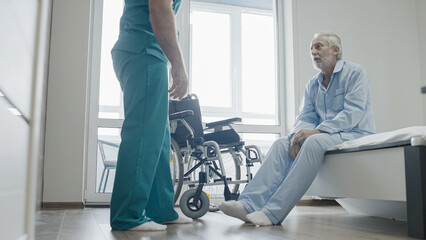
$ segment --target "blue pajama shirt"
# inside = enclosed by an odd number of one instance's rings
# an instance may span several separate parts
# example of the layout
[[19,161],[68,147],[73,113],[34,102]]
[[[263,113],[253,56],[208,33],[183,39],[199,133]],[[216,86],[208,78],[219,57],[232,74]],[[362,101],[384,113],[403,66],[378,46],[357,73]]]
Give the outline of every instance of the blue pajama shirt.
[[[323,161],[325,153],[329,147],[343,142],[361,137],[375,132],[374,114],[372,108],[369,90],[369,81],[365,69],[358,64],[339,60],[335,66],[328,88],[323,87],[324,74],[320,73],[310,80],[305,89],[304,98],[299,109],[299,113],[292,131],[287,137],[276,140],[270,149],[263,164],[253,179],[244,190],[238,200],[244,206],[248,213],[256,211],[261,211],[270,219],[273,224],[281,224],[312,183]],[[326,132],[312,135],[305,140],[295,160],[291,159],[289,152],[289,143],[292,135],[303,129],[311,130],[316,129]]]

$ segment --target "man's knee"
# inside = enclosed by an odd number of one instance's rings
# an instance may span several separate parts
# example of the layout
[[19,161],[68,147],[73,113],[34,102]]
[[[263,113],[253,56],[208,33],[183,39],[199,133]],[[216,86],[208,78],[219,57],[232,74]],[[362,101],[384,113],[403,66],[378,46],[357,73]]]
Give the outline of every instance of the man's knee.
[[274,142],[271,146],[268,152],[267,156],[271,155],[272,154],[274,156],[280,155],[284,155],[288,154],[289,144],[289,140],[286,138],[280,138],[274,141]]
[[328,134],[326,133],[318,133],[320,134],[316,134],[312,135],[306,139],[302,146],[304,149],[312,151],[324,151],[324,152],[328,149],[324,149],[322,142],[323,142],[324,138],[324,134]]
[[280,138],[274,141],[274,142],[271,147],[271,150],[275,150],[275,151],[277,150],[284,151],[288,149],[289,147],[289,142],[288,138],[284,137],[285,138]]

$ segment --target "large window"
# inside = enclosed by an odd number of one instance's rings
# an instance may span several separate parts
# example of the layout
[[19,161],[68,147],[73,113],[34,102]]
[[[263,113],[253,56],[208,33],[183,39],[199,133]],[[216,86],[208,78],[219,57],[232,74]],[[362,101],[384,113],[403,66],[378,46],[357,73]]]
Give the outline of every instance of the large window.
[[[268,125],[282,125],[280,118],[278,91],[276,28],[275,23],[274,0],[241,1],[208,0],[204,1],[190,1],[190,28],[183,27],[181,35],[190,34],[190,49],[184,49],[191,53],[185,53],[190,59],[188,69],[190,84],[190,91],[198,95],[203,111],[204,120],[209,121],[238,116],[243,119],[243,124]],[[99,102],[99,118],[112,119],[124,119],[121,90],[112,67],[110,51],[118,36],[118,23],[123,9],[123,1],[103,0],[102,43],[100,69]]]
[[102,32],[101,49],[100,68],[99,101],[99,118],[112,119],[124,119],[122,96],[122,92],[113,69],[112,60],[110,52],[118,37],[119,33],[119,20],[121,16],[124,5],[124,0],[104,0],[103,3]]
[[87,204],[96,203],[105,203],[109,202],[113,185],[119,145],[121,141],[120,136],[121,127],[124,117],[122,93],[119,83],[114,72],[110,51],[118,38],[119,30],[119,21],[123,11],[124,4],[124,0],[94,0],[93,36],[92,43],[92,63],[91,88],[89,120],[88,162],[87,175],[86,198]]
[[190,67],[191,91],[199,96],[205,121],[214,120],[221,118],[238,116],[243,119],[243,124],[270,125],[279,125],[278,94],[276,43],[274,4],[274,0],[242,1],[191,1],[190,12],[190,49],[191,55]]

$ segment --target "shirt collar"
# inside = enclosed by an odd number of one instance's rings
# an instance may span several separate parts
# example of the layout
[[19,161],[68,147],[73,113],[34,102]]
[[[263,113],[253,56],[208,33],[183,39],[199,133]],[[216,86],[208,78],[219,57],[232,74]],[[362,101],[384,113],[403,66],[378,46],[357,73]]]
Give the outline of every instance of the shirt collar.
[[[333,74],[341,71],[343,67],[344,61],[340,60],[338,60],[335,65],[333,72]],[[322,85],[323,84],[321,84],[324,79],[324,74],[323,76],[322,72],[319,72],[317,76],[317,79],[318,83]]]
[[334,68],[333,73],[336,73],[341,71],[343,67],[343,63],[345,63],[341,60],[338,60],[336,63],[336,64]]
[[[334,65],[334,67],[333,74],[337,73],[341,71],[342,71],[343,67],[343,65],[344,61],[340,60],[337,60],[336,65]],[[319,85],[325,89],[326,88],[322,85],[322,81],[324,81],[324,74],[321,73],[323,72],[319,72],[317,76],[317,80]],[[332,79],[331,81],[333,81],[333,77]],[[331,83],[330,81],[330,85],[329,85],[330,87]]]

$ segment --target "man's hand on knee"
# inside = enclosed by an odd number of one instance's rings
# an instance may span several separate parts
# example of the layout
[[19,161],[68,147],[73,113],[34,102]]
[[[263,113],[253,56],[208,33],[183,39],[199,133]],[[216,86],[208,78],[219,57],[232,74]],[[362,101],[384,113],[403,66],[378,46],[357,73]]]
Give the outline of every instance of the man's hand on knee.
[[292,159],[292,160],[296,160],[294,159],[296,158],[301,146],[300,144],[296,144],[294,141],[294,135],[293,135],[290,141],[290,145],[289,152]]
[[298,144],[301,146],[302,146],[305,140],[312,135],[320,133],[324,133],[323,131],[315,129],[311,130],[301,129],[303,130],[298,131],[297,133],[293,135],[292,139],[294,139],[294,144]]

